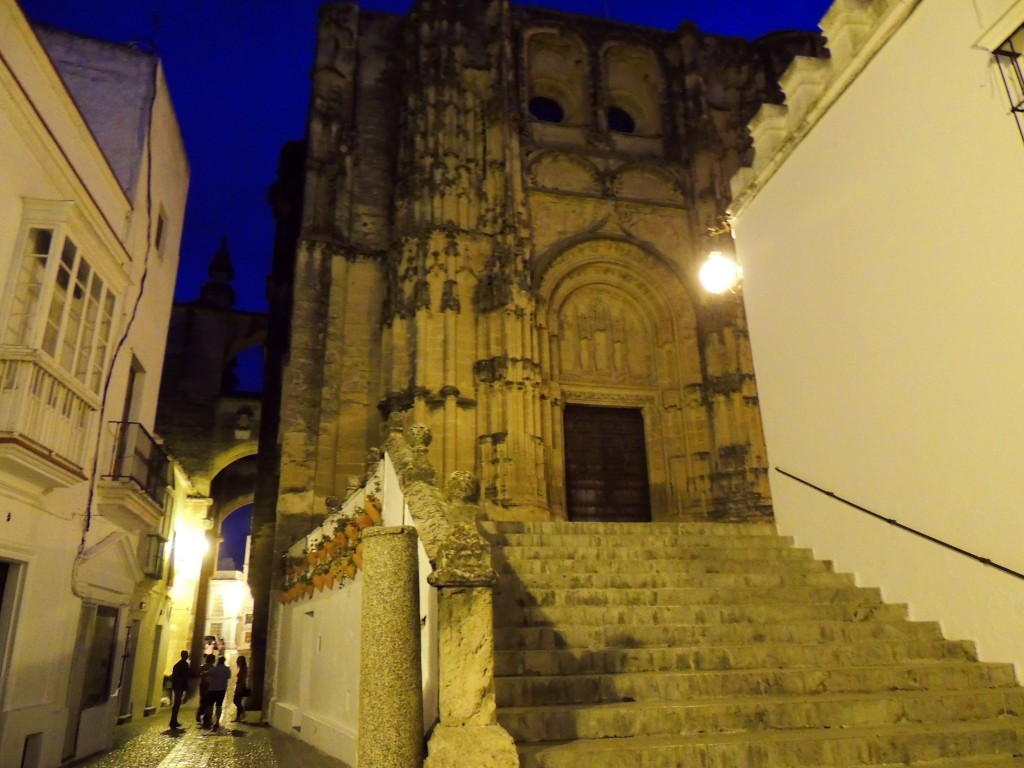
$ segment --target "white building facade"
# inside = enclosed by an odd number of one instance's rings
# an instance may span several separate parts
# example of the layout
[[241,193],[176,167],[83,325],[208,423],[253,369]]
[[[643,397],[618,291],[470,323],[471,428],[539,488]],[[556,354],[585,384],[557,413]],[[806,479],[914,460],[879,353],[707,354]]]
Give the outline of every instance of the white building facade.
[[837,0],[821,22],[833,56],[830,61],[798,59],[782,77],[786,106],[765,106],[752,122],[755,162],[733,178],[733,219],[771,472],[771,487],[779,529],[868,585],[881,585],[886,600],[908,602],[914,619],[938,619],[947,637],[974,639],[984,661],[1013,661],[1024,673],[1024,580],[866,514],[823,491],[1011,570],[1024,574],[1024,473],[1020,470],[1024,450],[1024,356],[1020,340],[1024,319],[1024,223],[1019,204],[1024,178],[1024,143],[1014,107],[1021,103],[1022,0]]
[[0,271],[3,288],[0,298],[0,766],[54,766],[108,747],[116,721],[157,707],[172,622],[170,552],[175,532],[172,511],[188,507],[187,491],[152,432],[167,325],[172,299],[189,172],[180,134],[158,59],[149,53],[30,26],[13,0],[0,0]]

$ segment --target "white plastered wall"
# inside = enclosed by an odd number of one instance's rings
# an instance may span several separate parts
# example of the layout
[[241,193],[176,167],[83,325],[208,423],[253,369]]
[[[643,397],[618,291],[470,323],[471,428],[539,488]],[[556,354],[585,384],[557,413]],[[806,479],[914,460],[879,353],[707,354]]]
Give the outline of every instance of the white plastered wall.
[[[1020,204],[1024,175],[1024,148],[991,53],[977,43],[1014,3],[924,0],[754,197],[743,202],[736,215],[737,250],[745,271],[744,289],[770,463],[877,512],[1024,573],[1024,221]],[[1014,662],[1024,672],[1024,582],[874,520],[772,470],[771,483],[779,529],[856,576],[860,584],[881,586],[887,601],[908,602],[913,619],[939,619],[948,638],[975,640],[982,660]]]

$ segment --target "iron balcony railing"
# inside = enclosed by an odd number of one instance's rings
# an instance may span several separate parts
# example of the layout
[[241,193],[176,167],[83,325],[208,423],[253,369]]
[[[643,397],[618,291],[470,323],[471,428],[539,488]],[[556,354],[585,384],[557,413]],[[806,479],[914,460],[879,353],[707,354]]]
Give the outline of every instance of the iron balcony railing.
[[173,487],[173,474],[170,460],[166,451],[148,432],[141,424],[134,422],[110,422],[116,429],[116,437],[111,472],[107,477],[116,480],[131,480],[147,495],[163,509],[168,488]]

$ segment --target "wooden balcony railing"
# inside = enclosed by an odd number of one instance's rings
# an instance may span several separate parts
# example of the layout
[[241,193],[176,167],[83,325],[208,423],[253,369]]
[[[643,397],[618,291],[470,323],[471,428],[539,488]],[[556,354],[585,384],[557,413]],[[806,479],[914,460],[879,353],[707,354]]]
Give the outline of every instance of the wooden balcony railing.
[[86,466],[89,429],[96,407],[37,360],[0,358],[0,433],[28,439],[40,447],[80,468]]

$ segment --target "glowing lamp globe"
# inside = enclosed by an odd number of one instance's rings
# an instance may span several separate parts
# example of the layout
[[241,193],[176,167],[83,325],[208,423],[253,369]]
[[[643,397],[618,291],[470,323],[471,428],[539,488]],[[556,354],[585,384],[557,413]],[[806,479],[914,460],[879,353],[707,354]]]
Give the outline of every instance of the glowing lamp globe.
[[699,275],[700,282],[709,293],[716,294],[721,294],[735,287],[742,274],[742,269],[734,260],[729,258],[718,251],[714,251],[709,254],[708,258],[700,270]]

